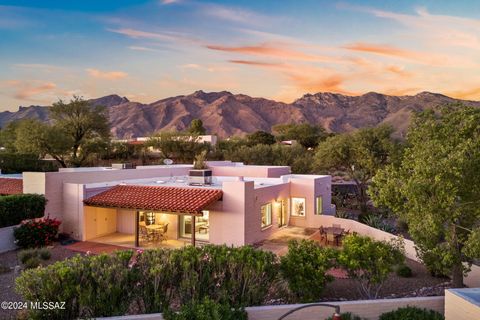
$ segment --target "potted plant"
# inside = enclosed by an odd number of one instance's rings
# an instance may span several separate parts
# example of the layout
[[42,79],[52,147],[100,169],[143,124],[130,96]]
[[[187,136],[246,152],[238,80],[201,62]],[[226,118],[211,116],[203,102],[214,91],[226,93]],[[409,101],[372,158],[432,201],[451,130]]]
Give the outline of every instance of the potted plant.
[[189,185],[212,185],[212,170],[208,168],[205,161],[206,159],[207,151],[205,150],[200,153],[201,154],[196,155],[193,167],[189,172]]

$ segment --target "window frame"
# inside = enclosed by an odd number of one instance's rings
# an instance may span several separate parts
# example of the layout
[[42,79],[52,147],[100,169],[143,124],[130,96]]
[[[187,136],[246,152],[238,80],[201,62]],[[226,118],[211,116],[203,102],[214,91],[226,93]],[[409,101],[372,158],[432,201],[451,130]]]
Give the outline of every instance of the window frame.
[[[270,228],[273,224],[273,206],[271,202],[269,202],[260,206],[261,228],[264,229]],[[270,216],[269,220],[269,224],[267,224],[263,225],[263,217],[262,208],[264,207],[269,207],[269,216]],[[265,212],[268,213],[268,210]]]
[[[290,197],[290,216],[298,218],[305,218],[306,216],[306,198],[304,197]],[[304,214],[302,215],[295,214],[295,211],[293,207],[294,205],[294,199],[302,199],[303,201],[303,210]]]
[[[315,215],[323,215],[323,196],[321,195],[317,195],[315,198]],[[319,199],[320,201],[320,207],[319,204]]]

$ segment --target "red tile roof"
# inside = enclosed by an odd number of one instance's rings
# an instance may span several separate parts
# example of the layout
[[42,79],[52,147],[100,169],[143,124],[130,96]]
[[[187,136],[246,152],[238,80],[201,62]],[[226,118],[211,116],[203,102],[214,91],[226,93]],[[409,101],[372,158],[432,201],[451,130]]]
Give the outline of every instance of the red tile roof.
[[23,180],[21,179],[9,178],[0,178],[0,195],[5,195],[22,194],[23,192]]
[[104,207],[110,207],[159,211],[189,213],[193,214],[200,213],[209,205],[221,199],[223,191],[214,189],[188,188],[157,186],[123,185],[119,185],[84,200],[84,204],[91,206]]

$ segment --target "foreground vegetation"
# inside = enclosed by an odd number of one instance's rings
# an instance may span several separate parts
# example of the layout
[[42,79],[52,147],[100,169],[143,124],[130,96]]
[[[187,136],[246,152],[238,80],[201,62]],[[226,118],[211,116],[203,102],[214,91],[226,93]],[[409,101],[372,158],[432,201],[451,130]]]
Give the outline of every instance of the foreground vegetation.
[[[368,284],[375,288],[384,282],[395,266],[403,262],[403,257],[396,246],[383,242],[376,242],[360,236],[348,236],[344,252],[321,247],[313,241],[292,242],[286,255],[279,260],[273,253],[256,249],[250,246],[234,247],[208,245],[198,248],[191,246],[175,250],[159,249],[140,251],[118,251],[111,255],[79,256],[44,267],[26,270],[16,279],[16,290],[27,301],[65,301],[66,310],[32,310],[29,316],[35,319],[66,319],[120,315],[132,313],[146,313],[165,312],[173,319],[183,319],[181,315],[203,311],[219,319],[241,319],[244,307],[264,304],[269,299],[279,299],[286,302],[310,302],[318,300],[327,283],[334,279],[326,273],[333,267],[347,268],[361,288],[365,286],[364,272],[373,275]],[[26,261],[37,255],[37,251],[24,251],[21,258]],[[374,295],[363,295],[370,299]]]

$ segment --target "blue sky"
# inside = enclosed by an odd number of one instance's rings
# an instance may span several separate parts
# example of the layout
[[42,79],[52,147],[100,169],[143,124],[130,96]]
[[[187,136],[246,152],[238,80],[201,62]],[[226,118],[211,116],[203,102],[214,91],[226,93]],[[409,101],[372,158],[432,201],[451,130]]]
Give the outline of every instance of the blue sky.
[[150,102],[173,95],[188,94],[196,90],[215,91],[226,90],[290,102],[306,93],[329,91],[353,95],[374,91],[397,95],[412,94],[426,90],[468,99],[480,99],[479,53],[480,49],[480,5],[475,1],[264,1],[209,1],[175,0],[135,1],[128,0],[106,1],[0,1],[0,110],[14,110],[20,105],[49,104],[59,98],[67,98],[75,94],[89,98],[116,93],[141,102]]

